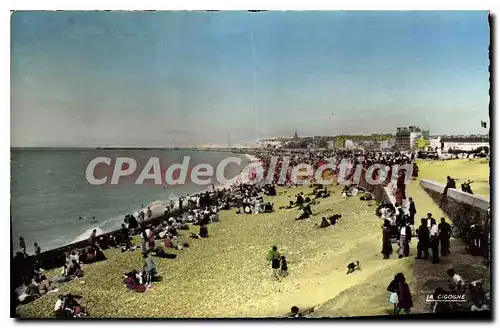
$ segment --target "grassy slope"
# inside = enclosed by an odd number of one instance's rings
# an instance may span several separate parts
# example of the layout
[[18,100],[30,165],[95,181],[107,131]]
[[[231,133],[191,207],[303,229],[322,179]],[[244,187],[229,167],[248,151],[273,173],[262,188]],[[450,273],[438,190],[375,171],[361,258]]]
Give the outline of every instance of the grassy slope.
[[419,172],[419,177],[425,179],[433,180],[443,184],[446,184],[446,176],[450,176],[457,179],[457,187],[460,188],[460,183],[469,179],[474,181],[471,185],[473,192],[488,198],[489,200],[490,192],[490,187],[488,182],[489,178],[489,168],[488,161],[484,159],[461,159],[457,160],[437,161],[430,162],[428,161],[421,161],[418,163],[420,171]]

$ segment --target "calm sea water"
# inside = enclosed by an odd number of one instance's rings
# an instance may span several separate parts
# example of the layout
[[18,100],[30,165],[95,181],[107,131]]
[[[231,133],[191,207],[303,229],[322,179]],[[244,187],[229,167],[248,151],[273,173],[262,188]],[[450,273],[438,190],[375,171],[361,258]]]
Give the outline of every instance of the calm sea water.
[[[189,181],[189,175],[185,185],[164,186],[155,184],[151,180],[141,185],[133,184],[138,174],[128,179],[122,179],[120,184],[113,186],[108,184],[95,186],[88,183],[85,174],[89,162],[96,157],[108,157],[112,159],[112,167],[116,157],[131,157],[137,161],[137,172],[141,172],[150,157],[159,157],[163,171],[171,164],[180,163],[185,156],[191,156],[190,168],[201,162],[215,166],[223,159],[229,156],[242,158],[242,165],[230,164],[226,166],[225,173],[227,178],[235,177],[249,160],[244,155],[218,152],[177,150],[21,150],[12,149],[11,154],[11,190],[12,234],[14,251],[19,249],[19,237],[24,236],[29,254],[34,251],[33,243],[36,242],[45,250],[65,245],[79,239],[87,238],[93,228],[106,232],[119,228],[126,214],[135,212],[140,209],[141,204],[147,205],[158,201],[167,203],[170,199],[205,190],[211,186],[199,186]],[[108,176],[109,183],[112,172],[103,165],[96,168],[96,177]],[[92,217],[96,217],[96,221],[92,221]]]

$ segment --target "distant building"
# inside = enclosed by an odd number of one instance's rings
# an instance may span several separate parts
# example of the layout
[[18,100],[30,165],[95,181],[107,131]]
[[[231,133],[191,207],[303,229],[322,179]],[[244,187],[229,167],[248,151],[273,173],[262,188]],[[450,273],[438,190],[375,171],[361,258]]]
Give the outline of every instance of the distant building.
[[443,152],[447,152],[451,150],[456,150],[471,151],[476,149],[480,147],[490,147],[489,141],[488,137],[473,136],[461,137],[463,136],[456,137],[452,137],[444,136],[439,138],[439,147]]
[[346,138],[344,147],[348,149],[353,149],[357,147],[357,142],[356,144],[353,140],[349,139],[347,139]]
[[[423,137],[425,138],[423,131],[419,127],[415,126],[411,126],[407,127],[398,127],[395,138],[395,147],[399,150],[404,151],[408,151],[414,149],[417,139]],[[424,132],[427,136],[428,139],[430,132],[428,130]]]
[[436,138],[432,138],[428,141],[430,141],[429,147],[432,149],[430,150],[436,151],[441,148],[441,143],[440,138],[442,137],[438,137]]
[[294,137],[292,138],[297,139],[299,138],[297,130],[296,132],[295,130]]
[[380,141],[380,148],[383,149],[390,149],[395,146],[395,140],[393,137],[392,139],[388,139],[386,140]]

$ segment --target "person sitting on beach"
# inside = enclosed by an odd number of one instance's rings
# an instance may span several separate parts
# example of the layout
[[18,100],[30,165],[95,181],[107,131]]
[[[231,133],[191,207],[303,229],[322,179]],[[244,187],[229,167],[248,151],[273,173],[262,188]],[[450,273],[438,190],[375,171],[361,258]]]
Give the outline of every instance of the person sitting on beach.
[[301,220],[310,218],[310,216],[308,212],[308,210],[307,212],[304,208],[303,211],[300,216],[295,219],[296,220]]
[[49,279],[44,275],[42,275],[39,280],[38,287],[40,296],[41,295],[51,292],[49,293],[52,293],[59,291],[58,290],[50,279]]
[[64,295],[59,295],[57,299],[54,307],[55,317],[58,318],[62,319],[63,318],[69,318],[68,312],[70,312],[70,309],[66,309],[64,305]]
[[267,190],[267,191],[266,195],[269,196],[276,196],[276,189],[274,185],[271,185]]
[[337,221],[343,216],[339,214],[335,214],[330,217],[329,218],[330,223],[333,227],[337,222]]
[[285,208],[290,209],[294,207],[295,207],[295,205],[293,201],[290,201],[288,206]]
[[86,264],[95,263],[93,262],[101,261],[106,259],[104,253],[97,247],[91,247],[84,253],[84,258],[82,262]]
[[300,193],[296,196],[296,200],[294,204],[295,205],[299,207],[299,208],[302,207],[303,203],[304,203],[304,199]]
[[312,210],[311,205],[310,203],[305,203],[307,204],[303,205],[303,210],[310,216],[314,215],[313,214]]
[[266,213],[272,213],[274,210],[274,204],[269,202],[268,202],[264,204],[264,208],[263,212]]
[[179,237],[174,235],[171,235],[170,238],[171,239],[173,248],[178,249],[176,250],[181,250],[183,248],[182,245],[179,240]]
[[454,289],[458,292],[462,292],[463,289],[465,284],[463,278],[457,273],[455,271],[452,267],[445,272],[449,275],[448,276],[452,278]]
[[164,247],[167,248],[174,248],[172,241],[171,236],[172,235],[168,234],[165,236],[164,243]]
[[78,295],[66,294],[68,295],[60,295],[57,301],[54,309],[56,312],[56,317],[61,318],[78,318],[87,316],[88,314],[86,311],[79,303],[76,299],[80,299],[82,297]]
[[291,309],[291,314],[288,316],[291,318],[298,318],[302,317],[302,316],[299,311],[299,308],[297,306],[293,306]]
[[136,270],[132,270],[132,271],[125,274],[123,282],[128,289],[137,292],[141,293],[146,291],[146,286],[141,283],[139,278],[138,277],[140,276]]
[[190,238],[198,239],[203,238],[208,238],[208,229],[206,225],[201,225],[200,228],[200,230],[198,234],[195,233],[191,233]]
[[330,226],[330,224],[327,220],[326,217],[322,217],[322,220],[320,226],[319,224],[319,228],[325,228]]
[[38,288],[32,284],[33,283],[25,281],[23,281],[22,285],[15,289],[17,296],[17,301],[22,304],[26,304],[34,300],[40,296]]
[[352,273],[356,270],[361,270],[360,267],[359,261],[356,261],[356,263],[350,262],[352,263],[349,263],[347,267],[348,269],[347,273],[345,274],[349,274]]
[[169,254],[166,253],[164,249],[160,246],[156,247],[151,250],[152,255],[156,257],[165,258],[169,258]]
[[78,277],[78,278],[83,276],[84,274],[82,269],[80,265],[77,261],[73,260],[70,267],[68,267],[67,275],[70,276]]
[[110,248],[109,241],[106,237],[105,239],[104,236],[102,236],[98,238],[97,245],[99,248],[105,250]]

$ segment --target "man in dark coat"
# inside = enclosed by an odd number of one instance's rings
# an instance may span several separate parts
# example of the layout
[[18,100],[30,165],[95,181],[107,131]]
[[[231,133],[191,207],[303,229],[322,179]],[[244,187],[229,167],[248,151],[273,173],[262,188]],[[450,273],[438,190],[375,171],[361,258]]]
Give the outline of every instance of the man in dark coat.
[[428,260],[429,256],[429,250],[428,250],[430,245],[429,240],[429,231],[427,225],[427,219],[423,218],[421,220],[421,224],[417,230],[418,243],[417,246],[417,255],[416,259],[422,259],[422,250],[424,254],[424,259]]
[[410,196],[409,201],[409,205],[410,223],[412,225],[416,224],[415,223],[414,218],[415,220],[415,214],[417,213],[415,205],[412,198]]
[[452,230],[451,225],[446,222],[444,217],[441,217],[441,222],[438,226],[439,233],[439,237],[441,244],[441,256],[444,257],[448,255],[449,255],[450,251],[449,251],[451,232]]
[[447,195],[448,188],[449,189],[456,189],[456,184],[454,179],[449,176],[447,176],[447,182],[443,192],[443,195]]

